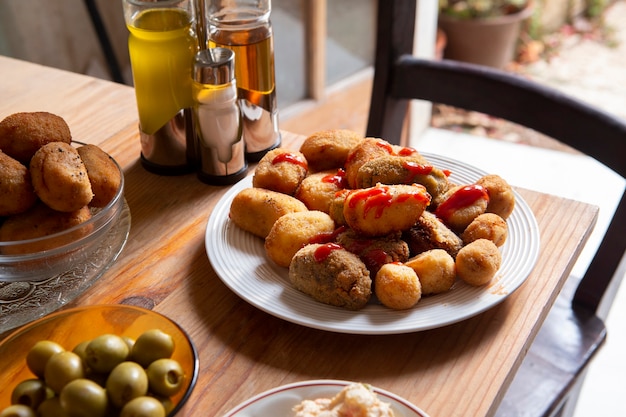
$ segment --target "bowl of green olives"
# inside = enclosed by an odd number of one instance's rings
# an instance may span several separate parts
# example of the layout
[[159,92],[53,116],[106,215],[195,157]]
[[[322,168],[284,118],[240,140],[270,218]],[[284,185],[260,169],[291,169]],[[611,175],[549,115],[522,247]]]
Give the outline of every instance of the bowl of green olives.
[[162,314],[135,306],[119,305],[101,305],[69,309],[56,312],[22,327],[0,342],[0,373],[3,383],[0,387],[0,417],[50,417],[54,416],[125,417],[168,417],[178,415],[188,400],[197,381],[199,365],[198,355],[192,340],[180,326]]

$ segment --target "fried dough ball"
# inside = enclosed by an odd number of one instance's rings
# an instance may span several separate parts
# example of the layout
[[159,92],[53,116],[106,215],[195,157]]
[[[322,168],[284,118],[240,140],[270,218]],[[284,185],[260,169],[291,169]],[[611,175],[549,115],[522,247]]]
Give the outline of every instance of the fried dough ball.
[[385,185],[379,184],[374,187],[365,189],[353,190],[346,198],[343,209],[343,214],[347,224],[358,233],[367,236],[383,236],[406,230],[414,225],[430,202],[430,196],[422,185]]
[[379,269],[385,264],[393,262],[405,262],[409,257],[409,251],[408,244],[402,239],[400,233],[387,236],[374,238],[361,236],[355,233],[354,230],[348,228],[337,235],[336,242],[349,251],[356,254],[363,261],[370,271],[371,276],[375,276]]
[[69,144],[61,142],[53,142],[40,147],[30,161],[30,171],[33,185],[35,192],[40,199],[50,207],[59,211],[71,212],[89,204],[93,197],[93,193],[86,168],[77,150]]
[[32,186],[30,173],[26,166],[0,151],[0,216],[6,216],[23,212],[27,210],[35,204],[37,197]]
[[89,205],[93,207],[105,207],[115,196],[121,184],[121,173],[112,158],[104,151],[96,145],[86,145],[76,148],[86,168],[91,187],[94,195]]
[[411,184],[416,183],[425,186],[432,198],[436,198],[448,190],[449,186],[447,175],[441,170],[432,166],[421,157],[406,157],[395,155],[388,155],[379,157],[364,164],[359,168],[356,178],[356,188],[368,188],[373,186],[378,183],[387,184]]
[[327,304],[345,308],[349,310],[358,310],[364,308],[371,297],[372,291],[372,283],[368,269],[362,261],[354,254],[334,243],[310,244],[300,249],[293,258],[289,268],[289,278],[295,288],[320,302]]
[[358,188],[358,181],[357,181],[359,169],[366,163],[381,157],[392,155],[394,151],[391,144],[381,139],[373,138],[365,138],[349,152],[345,163],[346,179],[348,186],[353,189]]
[[490,282],[500,268],[502,257],[498,248],[492,241],[485,239],[478,239],[464,246],[459,252],[456,258],[455,264],[457,275],[460,279],[469,284],[475,286],[481,286]]
[[302,181],[296,192],[295,197],[301,201],[311,210],[317,210],[329,213],[331,203],[337,192],[344,189],[344,171],[340,169],[338,170],[332,170],[322,171],[310,174]]
[[468,226],[461,235],[462,240],[466,244],[481,238],[487,239],[493,241],[500,248],[505,242],[508,236],[508,230],[506,221],[496,214],[492,213],[483,213],[475,218]]
[[242,190],[234,197],[229,210],[229,218],[240,228],[264,239],[266,238],[276,220],[284,214],[308,210],[305,204],[293,197],[279,192],[258,188],[247,188]]
[[300,212],[290,213],[284,215],[277,219],[265,240],[264,245],[268,257],[278,265],[284,267],[288,267],[295,253],[302,247],[319,239],[323,240],[323,236],[331,236],[335,228],[335,224],[328,214],[320,211],[304,211]]
[[293,151],[283,148],[276,148],[266,153],[259,162],[255,170],[253,178],[253,187],[262,188],[279,192],[290,195],[294,195],[298,187],[307,174],[308,170],[308,164],[306,159],[302,153],[297,151]]
[[384,264],[376,275],[374,283],[375,294],[379,300],[384,306],[397,310],[403,310],[411,308],[421,299],[422,291],[420,280],[414,270],[408,266],[397,263]]
[[26,165],[38,149],[44,145],[51,142],[63,142],[69,144],[72,138],[69,127],[63,118],[57,115],[46,112],[20,112],[8,116],[0,122],[0,148],[3,152]]
[[312,171],[320,171],[343,168],[346,162],[350,150],[363,140],[362,136],[353,131],[344,129],[338,129],[334,130],[324,130],[316,132],[306,138],[300,148],[300,152],[304,154]]
[[483,176],[475,183],[482,186],[486,189],[489,196],[489,203],[486,210],[488,212],[496,214],[505,220],[510,216],[514,209],[515,203],[515,198],[514,193],[511,187],[504,179],[499,176],[494,174]]
[[476,184],[458,186],[453,188],[444,194],[443,200],[436,208],[435,213],[444,223],[454,231],[458,233],[462,232],[477,216],[485,212],[489,201],[489,196],[486,189],[480,185]]
[[[87,206],[73,212],[61,212],[52,209],[39,201],[35,206],[25,212],[8,217],[0,227],[0,241],[15,241],[39,238],[58,233],[85,222],[91,218],[91,213]],[[77,240],[91,232],[91,226],[82,227],[71,233],[63,235],[53,239],[48,239],[44,242],[31,242],[5,250],[3,254],[10,255],[34,253],[59,247]]]
[[432,213],[428,211],[424,211],[414,226],[404,233],[403,237],[409,245],[410,253],[414,256],[432,249],[443,249],[454,258],[463,245],[463,241]]
[[421,283],[422,295],[439,294],[450,290],[456,279],[455,261],[449,253],[442,249],[433,249],[422,253],[408,260],[405,265],[413,269],[416,273]]

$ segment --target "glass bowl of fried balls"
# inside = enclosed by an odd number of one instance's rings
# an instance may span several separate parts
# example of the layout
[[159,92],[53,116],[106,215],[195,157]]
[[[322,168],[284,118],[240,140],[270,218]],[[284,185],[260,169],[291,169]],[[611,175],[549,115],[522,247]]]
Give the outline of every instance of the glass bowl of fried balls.
[[27,281],[34,282],[54,277],[89,259],[105,236],[120,217],[124,207],[124,177],[121,168],[113,158],[97,146],[73,141],[69,127],[62,117],[48,112],[22,112],[7,116],[0,123],[0,281],[9,282]]
[[125,305],[94,305],[63,310],[37,320],[15,331],[0,343],[0,375],[3,382],[0,388],[0,416],[91,416],[141,416],[164,417],[180,414],[196,384],[199,367],[199,358],[192,340],[183,328],[166,316],[140,307]]

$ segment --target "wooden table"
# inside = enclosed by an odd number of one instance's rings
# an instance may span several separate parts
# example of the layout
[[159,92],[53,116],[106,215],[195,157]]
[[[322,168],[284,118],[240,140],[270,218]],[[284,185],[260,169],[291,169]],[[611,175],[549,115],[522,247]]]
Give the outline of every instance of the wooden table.
[[[522,287],[497,306],[468,320],[438,329],[414,333],[384,336],[339,334],[312,329],[284,321],[263,312],[243,301],[223,284],[212,269],[204,248],[205,227],[212,209],[227,189],[201,184],[194,175],[163,177],[146,172],[138,161],[140,150],[133,88],[0,56],[0,118],[19,111],[49,111],[64,117],[71,128],[74,139],[100,145],[123,166],[126,180],[126,197],[132,213],[132,224],[128,243],[116,263],[86,292],[69,305],[125,303],[154,309],[174,319],[189,332],[200,354],[200,374],[197,386],[187,406],[188,415],[219,416],[247,398],[273,387],[302,380],[330,378],[367,382],[405,397],[434,417],[481,416],[493,414],[594,225],[597,214],[597,207],[523,189],[518,190],[533,210],[540,228],[541,252],[536,267]],[[283,132],[284,144],[297,149],[301,137]]]

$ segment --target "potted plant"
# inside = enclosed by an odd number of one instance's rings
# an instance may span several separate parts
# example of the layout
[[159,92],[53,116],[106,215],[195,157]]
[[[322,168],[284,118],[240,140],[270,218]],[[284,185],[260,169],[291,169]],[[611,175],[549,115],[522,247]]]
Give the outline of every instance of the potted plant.
[[533,14],[532,0],[439,0],[439,27],[447,34],[447,44],[444,54],[445,58],[502,68],[511,62],[514,56],[522,22]]

